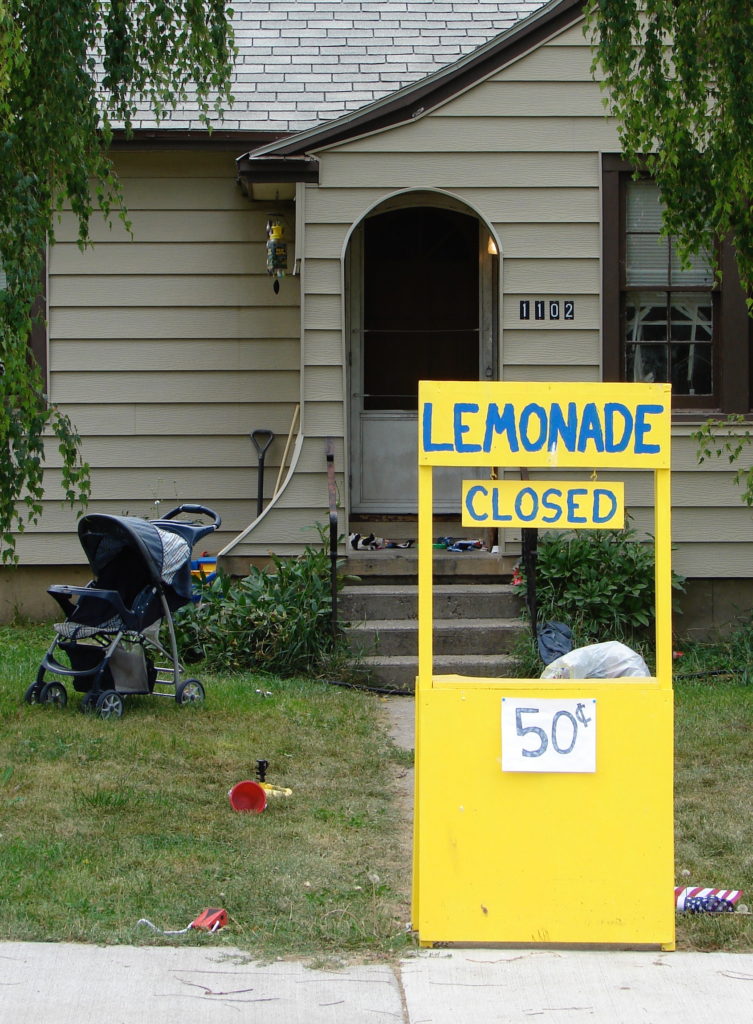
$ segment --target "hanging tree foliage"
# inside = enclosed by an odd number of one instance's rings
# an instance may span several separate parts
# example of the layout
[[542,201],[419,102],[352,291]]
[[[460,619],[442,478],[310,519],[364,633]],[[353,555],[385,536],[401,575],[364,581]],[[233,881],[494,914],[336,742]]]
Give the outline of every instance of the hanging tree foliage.
[[85,503],[89,492],[89,467],[81,460],[79,436],[68,416],[48,401],[39,369],[28,353],[33,304],[39,292],[47,244],[53,243],[58,211],[67,203],[77,222],[79,247],[88,245],[90,217],[96,211],[125,218],[122,194],[108,154],[114,123],[130,132],[137,110],[147,106],[158,119],[191,91],[205,122],[230,103],[230,80],[234,47],[226,0],[0,0],[0,265],[6,280],[0,287],[0,560],[14,561],[14,532],[39,519],[42,507],[45,436],[52,437],[61,454],[63,491],[70,504]]
[[648,170],[657,181],[665,208],[664,229],[676,238],[681,257],[706,249],[715,254],[715,240],[734,235],[740,276],[747,293],[753,292],[753,7],[749,0],[586,0],[586,13],[594,47],[594,70],[602,71],[608,91],[608,107],[617,119],[622,149],[627,158]]

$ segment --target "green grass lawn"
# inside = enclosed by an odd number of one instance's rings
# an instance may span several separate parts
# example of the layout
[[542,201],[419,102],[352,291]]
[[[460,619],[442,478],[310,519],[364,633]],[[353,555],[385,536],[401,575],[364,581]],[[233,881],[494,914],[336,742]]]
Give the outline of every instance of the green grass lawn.
[[[303,679],[282,680],[248,674],[221,678],[199,671],[208,693],[204,707],[178,707],[173,700],[129,697],[123,719],[106,721],[80,713],[73,693],[66,709],[23,705],[22,697],[52,634],[49,627],[0,627],[0,939],[117,943],[199,943],[242,948],[259,957],[282,955],[385,957],[406,951],[410,870],[394,784],[407,759],[388,739],[380,697]],[[753,906],[753,685],[748,682],[746,638],[737,637],[725,644],[688,646],[676,679],[676,883],[743,888],[743,901]],[[678,915],[678,948],[753,951],[753,914]],[[271,801],[263,815],[235,813],[226,794],[235,781],[253,777],[257,758],[270,761],[269,781],[293,788],[293,797]],[[136,923],[143,916],[166,930],[182,928],[209,905],[227,908],[231,924],[213,937],[195,931],[179,937],[163,937]]]
[[[52,635],[50,627],[0,628],[0,939],[117,943],[207,943],[245,948],[256,955],[357,953],[386,955],[405,948],[410,867],[399,841],[402,827],[392,785],[406,758],[389,740],[379,697],[304,679],[283,680],[249,675],[219,678],[200,671],[208,695],[204,707],[179,707],[174,700],[151,697],[128,698],[122,720],[105,720],[79,713],[79,699],[70,688],[67,708],[23,705],[22,696]],[[253,777],[257,758],[271,763],[266,781],[293,788],[293,796],[271,801],[263,814],[236,813],[229,804],[228,791],[235,782]],[[196,930],[179,938],[163,938],[137,922],[144,917],[165,930],[185,927],[204,907],[224,907],[230,915],[230,926],[211,937]]]

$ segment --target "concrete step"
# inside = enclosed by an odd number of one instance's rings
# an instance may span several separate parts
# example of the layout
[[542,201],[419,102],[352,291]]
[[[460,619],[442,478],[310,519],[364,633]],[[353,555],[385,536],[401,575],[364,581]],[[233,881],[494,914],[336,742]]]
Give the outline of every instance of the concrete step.
[[[515,678],[515,661],[509,654],[471,656],[459,655],[435,655],[433,662],[434,675],[463,675],[478,678]],[[383,657],[373,656],[360,659],[359,665],[370,685],[402,693],[414,693],[417,670],[417,657],[403,656]]]
[[[453,583],[433,586],[433,613],[437,619],[462,617],[467,620],[494,618],[512,618],[520,615],[522,605],[519,587],[496,583],[471,584]],[[418,587],[414,584],[395,585],[390,583],[380,584],[369,583],[358,586],[345,586],[338,596],[338,613],[341,620],[356,624],[365,620],[406,618],[415,619],[418,612]]]
[[[509,578],[518,559],[511,556],[503,556],[479,550],[456,553],[441,549],[434,549],[432,558],[434,582],[475,582],[483,580],[493,583]],[[342,571],[357,576],[367,584],[378,580],[406,583],[415,583],[418,572],[418,548],[406,549],[384,549],[376,551],[347,551]]]
[[[510,652],[525,627],[520,619],[506,618],[487,618],[481,619],[458,617],[450,619],[435,619],[433,623],[433,648],[437,655],[494,655]],[[418,648],[418,623],[416,619],[374,619],[350,627],[347,631],[348,640],[352,651],[357,654],[388,656],[403,655],[416,656]]]

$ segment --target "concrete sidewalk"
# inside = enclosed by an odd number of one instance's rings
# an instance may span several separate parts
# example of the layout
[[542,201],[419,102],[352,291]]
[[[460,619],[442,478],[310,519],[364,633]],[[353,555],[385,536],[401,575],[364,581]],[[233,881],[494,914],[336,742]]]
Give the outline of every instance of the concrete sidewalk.
[[753,1019],[753,954],[628,952],[510,949],[445,949],[424,951],[396,965],[351,966],[339,971],[314,970],[295,962],[252,963],[243,952],[179,947],[102,947],[67,944],[4,943],[0,945],[0,995],[3,1021],[24,1024],[215,1024],[240,1020],[270,1024],[371,1024],[380,1020],[408,1024],[514,1024],[531,1019],[547,1024],[712,1024],[749,1024]]

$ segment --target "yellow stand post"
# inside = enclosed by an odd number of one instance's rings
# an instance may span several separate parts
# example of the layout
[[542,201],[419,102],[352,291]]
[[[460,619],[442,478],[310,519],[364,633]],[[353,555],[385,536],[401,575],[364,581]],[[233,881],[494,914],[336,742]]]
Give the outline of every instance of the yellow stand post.
[[[413,922],[422,945],[446,942],[644,944],[674,949],[673,778],[673,724],[670,538],[670,391],[667,385],[578,384],[561,385],[448,382],[422,382],[419,391],[419,663],[416,690],[416,782],[413,883]],[[650,678],[531,680],[435,676],[432,661],[432,468],[436,466],[528,466],[541,469],[646,468],[654,473],[656,516],[656,676]],[[539,521],[552,528],[602,528],[621,512],[620,486],[589,487],[565,473],[567,479],[521,485],[512,491],[487,480],[463,482],[463,521],[491,525],[530,525]]]

